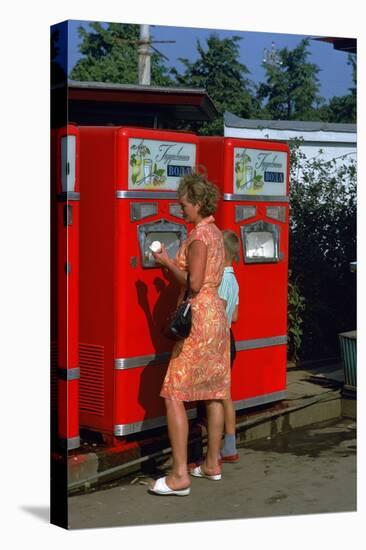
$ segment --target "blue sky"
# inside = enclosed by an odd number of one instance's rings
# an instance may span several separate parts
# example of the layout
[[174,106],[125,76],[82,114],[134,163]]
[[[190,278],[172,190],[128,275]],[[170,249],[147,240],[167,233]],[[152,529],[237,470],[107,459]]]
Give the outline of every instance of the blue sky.
[[[210,33],[215,32],[223,39],[237,34],[243,38],[240,44],[240,61],[246,65],[250,72],[249,76],[255,83],[264,82],[265,74],[262,64],[264,49],[270,50],[273,41],[277,49],[287,48],[294,49],[306,35],[298,35],[261,32],[226,30],[165,26],[150,26],[150,32],[155,40],[175,40],[175,44],[154,44],[168,59],[167,65],[177,67],[179,71],[183,69],[177,58],[184,57],[194,61],[197,57],[196,43],[198,39],[205,48],[206,40]],[[320,70],[318,76],[320,83],[320,95],[326,99],[335,96],[346,95],[352,84],[352,69],[348,62],[348,53],[335,50],[331,44],[310,39],[310,54],[308,61],[317,64]],[[79,41],[77,30],[79,25],[88,26],[88,22],[80,21],[69,21],[69,68],[71,69],[80,57],[80,53],[78,49]]]

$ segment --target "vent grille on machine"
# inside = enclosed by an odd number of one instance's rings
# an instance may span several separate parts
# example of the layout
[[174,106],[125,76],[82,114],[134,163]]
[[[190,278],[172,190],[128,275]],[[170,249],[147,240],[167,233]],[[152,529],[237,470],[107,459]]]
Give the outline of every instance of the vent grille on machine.
[[79,396],[80,410],[85,412],[92,413],[103,416],[104,414],[104,347],[95,345],[80,343],[79,351],[80,355],[80,375]]

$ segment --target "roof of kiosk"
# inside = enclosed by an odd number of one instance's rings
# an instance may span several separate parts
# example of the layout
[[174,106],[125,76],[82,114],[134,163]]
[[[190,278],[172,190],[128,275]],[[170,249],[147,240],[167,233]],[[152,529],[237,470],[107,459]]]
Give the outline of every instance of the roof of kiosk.
[[350,53],[357,53],[357,38],[331,37],[312,37],[312,39],[318,41],[327,42],[333,45],[334,50],[344,51]]
[[82,124],[128,123],[136,124],[135,119],[141,119],[141,123],[152,126],[154,122],[170,121],[175,123],[181,120],[200,121],[210,121],[217,117],[218,113],[212,100],[204,89],[179,88],[98,82],[76,81],[68,80],[69,119]]
[[259,129],[288,130],[308,132],[337,132],[356,133],[356,124],[348,123],[328,123],[320,121],[315,122],[309,121],[283,120],[246,119],[237,116],[229,112],[225,112],[224,117],[224,123],[226,127],[250,129]]

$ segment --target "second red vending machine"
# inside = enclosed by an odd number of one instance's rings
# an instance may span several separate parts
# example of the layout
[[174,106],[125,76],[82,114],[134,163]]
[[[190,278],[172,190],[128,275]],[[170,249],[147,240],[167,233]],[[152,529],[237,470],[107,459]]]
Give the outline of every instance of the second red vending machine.
[[51,206],[52,210],[51,223],[52,253],[51,258],[52,280],[52,307],[51,328],[52,340],[51,347],[53,360],[56,360],[56,369],[52,373],[52,395],[51,404],[57,417],[57,441],[64,449],[71,450],[80,446],[79,428],[79,316],[79,209],[80,203],[79,180],[79,141],[78,128],[70,124],[51,132],[52,152],[52,170]]
[[[110,127],[79,127],[80,145],[80,284],[80,427],[115,436],[123,436],[164,425],[166,421],[164,401],[159,395],[172,345],[161,333],[167,315],[175,308],[179,288],[155,263],[149,248],[150,244],[156,240],[164,243],[169,255],[174,257],[180,244],[187,237],[187,228],[183,220],[176,193],[180,178],[190,172],[198,161],[198,139],[194,134],[131,128]],[[188,405],[188,417],[195,416],[195,409]]]
[[223,199],[217,215],[217,222],[220,229],[232,229],[240,239],[241,247],[240,261],[234,268],[240,288],[239,299],[239,319],[232,326],[238,352],[232,374],[232,395],[236,410],[283,399],[286,395],[287,308],[288,255],[289,201],[289,147],[284,143],[213,137],[202,137],[200,141],[200,161],[207,169],[209,179],[218,185],[221,190]]

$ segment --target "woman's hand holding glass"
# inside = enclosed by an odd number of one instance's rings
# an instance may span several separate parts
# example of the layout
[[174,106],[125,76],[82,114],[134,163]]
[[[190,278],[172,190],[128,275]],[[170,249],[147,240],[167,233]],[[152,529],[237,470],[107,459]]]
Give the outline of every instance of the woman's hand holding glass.
[[168,267],[169,263],[170,265],[171,260],[165,248],[164,244],[161,244],[161,251],[157,252],[152,252],[153,255],[156,262],[164,267]]

